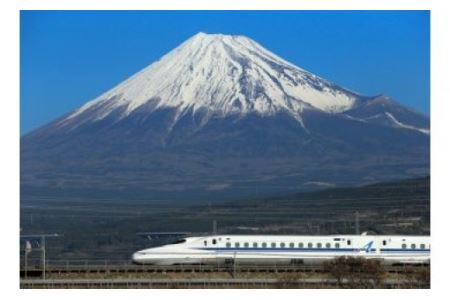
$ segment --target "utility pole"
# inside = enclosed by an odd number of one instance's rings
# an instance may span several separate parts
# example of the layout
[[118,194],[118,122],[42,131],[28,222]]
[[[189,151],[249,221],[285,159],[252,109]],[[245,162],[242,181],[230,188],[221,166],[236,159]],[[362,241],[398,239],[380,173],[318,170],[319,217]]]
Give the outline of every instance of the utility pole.
[[46,277],[46,248],[45,241],[46,243],[45,235],[44,235],[42,236],[41,237],[41,243],[42,255],[42,259],[43,269],[42,267],[43,273],[43,278],[45,281]]
[[217,222],[214,218],[213,223],[213,235],[217,235]]
[[236,252],[234,252],[233,263],[233,278],[236,278]]
[[25,262],[24,277],[27,278],[28,268],[28,254],[32,251],[32,247],[30,242],[28,241],[26,241],[25,247],[25,251],[24,256]]
[[357,211],[355,211],[355,231],[356,235],[359,235],[360,234],[359,225],[359,212]]

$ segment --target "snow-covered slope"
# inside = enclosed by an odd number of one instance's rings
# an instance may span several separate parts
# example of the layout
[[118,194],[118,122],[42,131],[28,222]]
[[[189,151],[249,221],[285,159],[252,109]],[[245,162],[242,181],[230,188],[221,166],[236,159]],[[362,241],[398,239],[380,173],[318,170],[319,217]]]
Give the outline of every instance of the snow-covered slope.
[[391,113],[387,112],[385,112],[385,114],[394,124],[400,128],[404,128],[406,129],[418,131],[428,135],[430,134],[430,130],[428,129],[420,128],[413,126],[404,124],[396,119]]
[[[256,113],[263,116],[272,115],[281,111],[286,112],[301,122],[301,112],[305,109],[316,109],[331,113],[336,113],[349,109],[359,99],[358,95],[337,86],[306,71],[286,61],[267,50],[253,40],[243,36],[198,33],[159,60],[107,92],[86,104],[63,120],[61,125],[85,114],[82,122],[100,120],[113,113],[118,114],[121,119],[145,104],[155,110],[162,108],[177,108],[174,122],[188,111],[206,110],[208,115],[222,115]],[[86,113],[95,110],[95,113]]]

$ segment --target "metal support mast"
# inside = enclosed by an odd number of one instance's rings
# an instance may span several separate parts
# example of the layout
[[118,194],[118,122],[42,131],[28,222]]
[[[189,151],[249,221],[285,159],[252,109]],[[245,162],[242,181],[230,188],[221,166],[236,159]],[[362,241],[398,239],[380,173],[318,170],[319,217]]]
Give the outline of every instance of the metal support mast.
[[359,212],[357,211],[355,211],[355,231],[356,235],[359,235],[360,234],[359,223]]
[[213,220],[213,235],[217,235],[217,221],[215,220]]

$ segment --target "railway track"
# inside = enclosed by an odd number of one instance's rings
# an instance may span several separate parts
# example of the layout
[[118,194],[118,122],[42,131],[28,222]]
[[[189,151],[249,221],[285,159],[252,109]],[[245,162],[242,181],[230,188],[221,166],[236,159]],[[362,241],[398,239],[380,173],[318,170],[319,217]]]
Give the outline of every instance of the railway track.
[[[46,265],[46,274],[50,275],[67,274],[96,274],[94,273],[115,274],[163,273],[221,273],[225,272],[230,273],[287,273],[291,272],[312,273],[321,273],[325,272],[324,268],[320,265],[228,265],[177,265],[163,266],[145,265],[123,264],[84,264],[78,265],[65,264],[61,265]],[[386,273],[401,274],[408,273],[429,268],[429,266],[385,266],[384,269]],[[21,277],[37,277],[43,274],[41,266],[30,266],[26,268],[22,266],[20,272]]]
[[[113,264],[106,261],[102,263],[91,261],[79,262],[69,261],[64,264],[52,262],[46,265],[45,276],[43,276],[42,265],[36,264],[28,265],[26,269],[22,265],[20,284],[20,288],[176,288],[333,288],[347,286],[352,288],[352,282],[339,282],[321,265],[241,265],[237,264],[223,265],[171,265],[167,266],[137,265],[126,262]],[[385,274],[381,283],[378,281],[373,283],[373,287],[394,288],[429,288],[429,281],[417,281],[413,275],[429,270],[429,266],[383,266]],[[372,286],[370,279],[364,283]]]
[[[20,285],[21,288],[176,288],[261,288],[312,287],[335,287],[339,285],[337,279],[315,278],[308,278],[286,281],[281,281],[278,279],[240,279],[220,278],[214,279],[202,278],[200,279],[107,279],[50,279],[46,280],[38,279],[33,279],[21,280]],[[389,279],[383,281],[383,286],[389,288],[394,288],[403,287],[409,283],[407,281],[398,279]]]

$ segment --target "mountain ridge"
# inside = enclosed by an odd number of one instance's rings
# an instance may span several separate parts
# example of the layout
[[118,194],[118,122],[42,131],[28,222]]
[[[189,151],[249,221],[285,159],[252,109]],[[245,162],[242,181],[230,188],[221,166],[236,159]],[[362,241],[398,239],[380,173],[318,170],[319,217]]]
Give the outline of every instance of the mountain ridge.
[[160,195],[174,191],[178,192],[220,196],[220,193],[245,194],[251,191],[269,192],[302,189],[309,181],[333,185],[368,182],[425,175],[429,173],[429,118],[400,105],[387,96],[368,97],[349,91],[285,61],[248,38],[240,36],[198,34],[185,42],[148,67],[76,110],[26,135],[21,138],[21,184],[25,191],[37,188],[104,190],[145,190],[150,195]]

